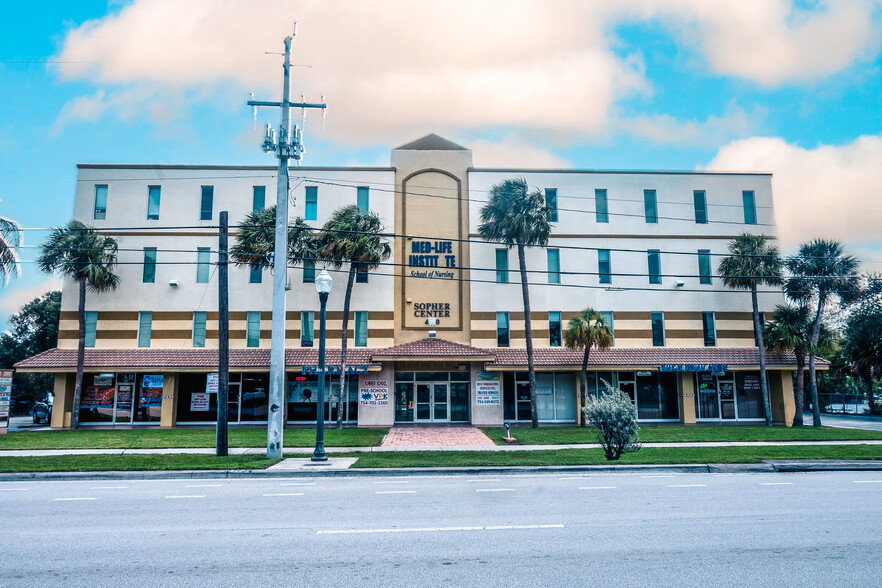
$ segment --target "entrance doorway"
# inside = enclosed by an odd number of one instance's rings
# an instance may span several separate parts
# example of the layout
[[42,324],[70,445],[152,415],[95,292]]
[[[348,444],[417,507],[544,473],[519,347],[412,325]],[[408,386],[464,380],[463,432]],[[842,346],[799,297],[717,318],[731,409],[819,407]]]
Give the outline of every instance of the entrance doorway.
[[420,383],[416,383],[416,422],[449,422],[449,391],[447,383]]
[[460,423],[469,421],[470,389],[470,374],[467,370],[460,372],[395,372],[395,422],[434,423]]

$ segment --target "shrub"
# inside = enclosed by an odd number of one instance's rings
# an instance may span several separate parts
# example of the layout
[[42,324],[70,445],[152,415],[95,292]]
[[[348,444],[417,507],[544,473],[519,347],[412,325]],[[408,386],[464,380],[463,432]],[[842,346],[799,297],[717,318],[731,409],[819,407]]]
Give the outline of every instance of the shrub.
[[618,460],[623,452],[638,452],[641,448],[639,441],[639,427],[637,423],[637,411],[629,396],[620,390],[612,387],[604,381],[605,391],[600,393],[597,397],[589,399],[582,411],[585,419],[598,430],[597,440],[604,450],[607,460]]

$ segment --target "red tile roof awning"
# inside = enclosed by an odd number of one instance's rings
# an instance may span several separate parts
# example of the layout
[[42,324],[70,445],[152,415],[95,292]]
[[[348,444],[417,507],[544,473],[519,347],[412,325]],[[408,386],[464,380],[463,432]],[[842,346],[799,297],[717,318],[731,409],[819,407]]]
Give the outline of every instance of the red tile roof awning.
[[443,360],[491,361],[495,359],[494,350],[483,349],[438,338],[425,338],[420,340],[403,344],[388,348],[374,350],[372,357],[375,361],[390,360],[426,360],[435,358]]

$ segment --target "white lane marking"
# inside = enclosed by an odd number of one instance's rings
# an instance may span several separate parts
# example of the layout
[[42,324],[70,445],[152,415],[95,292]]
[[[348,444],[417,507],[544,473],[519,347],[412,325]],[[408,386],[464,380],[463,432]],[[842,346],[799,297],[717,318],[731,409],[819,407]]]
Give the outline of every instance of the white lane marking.
[[676,488],[695,487],[705,487],[708,485],[704,484],[677,484],[673,485],[668,485],[669,488]]
[[194,488],[213,487],[220,487],[223,485],[221,484],[194,484],[192,485],[187,485],[184,487],[189,488]]
[[665,474],[660,474],[656,475],[642,475],[639,477],[644,478],[673,478],[677,477],[677,475]]
[[26,491],[31,490],[28,488],[0,488],[0,491]]
[[501,482],[501,479],[468,479],[470,480],[466,480],[466,482],[470,483],[474,483],[495,482]]
[[378,491],[374,493],[376,494],[412,494],[416,493],[416,491],[410,490],[403,490],[399,491]]
[[515,491],[515,489],[509,488],[496,488],[492,489],[477,489],[474,491],[479,492],[508,492]]
[[767,486],[777,486],[788,485],[792,485],[792,483],[790,482],[768,482],[766,483],[761,483],[758,485]]
[[281,483],[280,486],[288,487],[295,486],[313,486],[316,484],[313,482],[311,483]]
[[589,476],[568,476],[564,477],[559,477],[556,479],[561,480],[582,480],[591,479],[591,477]]
[[171,495],[169,496],[165,496],[166,499],[185,499],[194,498],[192,499],[201,498],[205,498],[205,495]]
[[69,498],[56,498],[52,500],[54,501],[89,501],[96,500],[96,498],[94,497],[73,497]]
[[882,480],[854,480],[853,483],[882,483]]
[[316,531],[316,535],[350,534],[404,533],[429,532],[482,531],[505,530],[540,529],[556,529],[565,528],[564,524],[539,524],[537,525],[509,525],[487,526],[442,527],[412,528],[370,529],[327,530],[320,530]]
[[617,487],[613,486],[583,486],[585,487],[580,487],[577,489],[584,490],[605,489],[614,489]]
[[265,497],[288,496],[302,496],[305,494],[301,493],[266,493],[262,495]]
[[409,481],[375,481],[374,484],[409,484]]
[[94,487],[91,487],[91,489],[126,489],[129,487],[127,486],[98,486]]

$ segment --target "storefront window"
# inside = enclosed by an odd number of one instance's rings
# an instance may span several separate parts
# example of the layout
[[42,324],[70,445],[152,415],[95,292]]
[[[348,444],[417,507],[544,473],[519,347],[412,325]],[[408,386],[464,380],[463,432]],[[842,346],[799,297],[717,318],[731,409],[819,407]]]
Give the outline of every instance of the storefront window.
[[741,419],[760,419],[765,418],[764,415],[762,393],[759,373],[742,373],[738,372],[735,379],[737,392],[738,417]]
[[[287,422],[315,422],[317,418],[318,376],[314,375],[298,375],[289,375],[287,400],[288,410]],[[340,377],[328,375],[326,379],[324,388],[325,420],[331,422],[336,420],[339,405],[338,401],[340,393]],[[357,376],[347,376],[346,381],[346,388],[343,401],[344,421],[357,421],[358,393],[359,380]]]
[[[575,396],[577,375],[563,372],[541,372],[536,374],[536,388],[537,416],[540,421],[553,422],[575,422]],[[531,420],[531,407],[528,375],[525,371],[515,374],[513,381],[510,377],[503,377],[503,385],[504,419],[509,420],[527,421]]]
[[677,387],[677,376],[673,373],[666,373],[652,372],[648,374],[637,372],[636,380],[638,419],[645,420],[674,420],[679,418],[679,411]]

